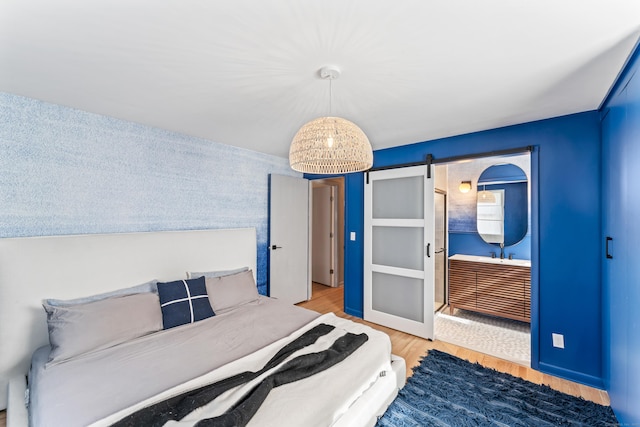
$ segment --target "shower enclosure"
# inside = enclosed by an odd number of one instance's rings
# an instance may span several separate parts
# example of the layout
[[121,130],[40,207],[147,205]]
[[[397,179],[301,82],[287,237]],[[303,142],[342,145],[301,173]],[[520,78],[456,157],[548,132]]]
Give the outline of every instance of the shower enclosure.
[[434,253],[435,257],[434,264],[435,275],[434,282],[434,311],[436,312],[443,308],[447,302],[447,253],[446,230],[446,192],[436,189],[434,195],[435,237],[434,235],[435,248]]

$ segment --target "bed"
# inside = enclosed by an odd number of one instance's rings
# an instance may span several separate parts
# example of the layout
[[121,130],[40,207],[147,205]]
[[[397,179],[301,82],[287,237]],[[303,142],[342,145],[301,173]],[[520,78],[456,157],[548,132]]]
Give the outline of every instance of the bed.
[[329,313],[324,315],[256,294],[256,238],[254,229],[238,229],[0,239],[0,376],[0,405],[7,408],[7,426],[88,425],[194,425],[203,419],[212,425],[291,425],[346,426],[373,425],[404,384],[405,361],[392,355],[388,335]]

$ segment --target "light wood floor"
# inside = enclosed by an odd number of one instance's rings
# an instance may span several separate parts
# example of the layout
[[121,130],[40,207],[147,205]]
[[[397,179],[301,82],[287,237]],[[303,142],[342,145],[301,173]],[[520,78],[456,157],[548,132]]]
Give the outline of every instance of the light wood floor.
[[513,375],[538,384],[544,384],[562,392],[604,405],[610,405],[609,397],[605,391],[579,384],[536,371],[530,368],[501,359],[440,341],[430,341],[395,330],[371,323],[344,313],[343,308],[343,288],[333,288],[314,283],[312,300],[297,305],[323,313],[333,312],[338,316],[369,325],[376,329],[386,332],[391,338],[393,353],[404,358],[407,365],[407,378],[412,374],[411,368],[418,365],[421,358],[431,349],[436,349],[493,369]]

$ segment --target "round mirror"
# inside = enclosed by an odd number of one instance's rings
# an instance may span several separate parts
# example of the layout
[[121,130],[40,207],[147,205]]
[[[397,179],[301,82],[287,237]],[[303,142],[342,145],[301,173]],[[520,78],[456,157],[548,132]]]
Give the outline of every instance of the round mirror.
[[526,173],[519,167],[512,164],[498,164],[485,169],[480,176],[477,185],[477,229],[479,234],[485,242],[495,244],[503,244],[505,247],[515,245],[525,237],[528,227],[528,183]]

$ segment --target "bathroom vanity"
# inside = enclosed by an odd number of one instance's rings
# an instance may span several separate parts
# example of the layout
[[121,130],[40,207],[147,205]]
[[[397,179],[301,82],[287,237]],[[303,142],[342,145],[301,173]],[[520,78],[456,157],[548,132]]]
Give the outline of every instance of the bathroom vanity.
[[449,303],[451,314],[457,308],[473,311],[526,322],[530,322],[531,292],[531,264],[530,260],[505,259],[457,254],[449,257]]

